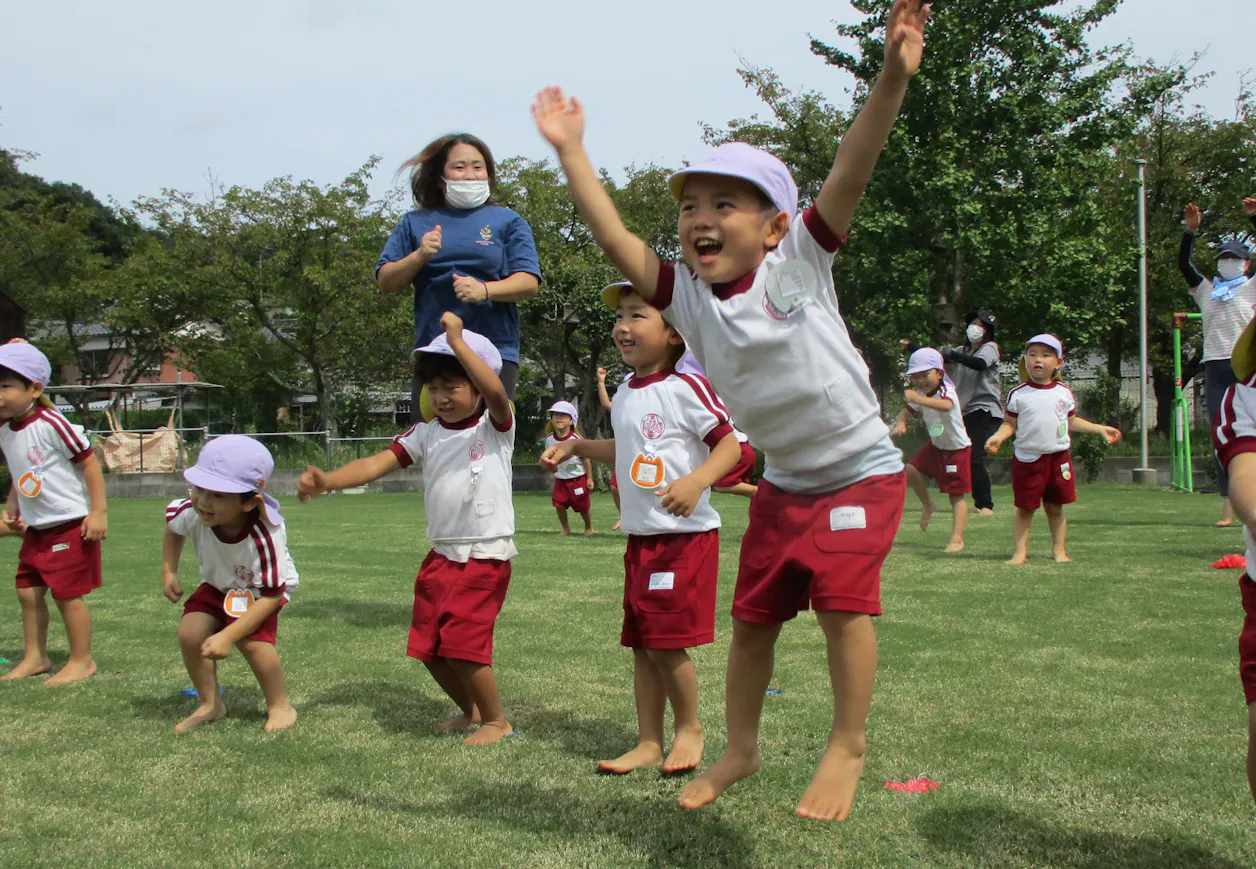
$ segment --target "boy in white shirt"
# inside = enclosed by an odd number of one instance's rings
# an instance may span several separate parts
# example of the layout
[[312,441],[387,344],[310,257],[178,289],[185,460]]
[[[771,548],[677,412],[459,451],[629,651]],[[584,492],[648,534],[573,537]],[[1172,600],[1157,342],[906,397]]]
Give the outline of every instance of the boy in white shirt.
[[447,311],[440,320],[445,332],[416,352],[418,373],[429,393],[436,415],[434,422],[417,424],[395,439],[387,450],[328,472],[310,466],[298,482],[301,500],[330,491],[362,485],[416,462],[422,464],[428,538],[433,544],[416,577],[414,608],[406,654],[422,661],[442,689],[458,706],[462,713],[435,728],[441,732],[479,727],[464,740],[467,745],[494,745],[513,731],[503,710],[492,666],[494,624],[506,596],[515,555],[511,462],[515,441],[515,417],[499,375],[502,357],[488,338],[463,328],[462,319]]
[[669,179],[679,205],[678,234],[688,267],[666,263],[625,227],[583,147],[583,107],[554,87],[541,92],[532,110],[539,130],[556,150],[573,198],[601,249],[641,295],[678,328],[741,428],[765,455],[764,477],[751,504],[733,607],[734,631],[725,685],[729,744],[719,760],[684,789],[679,803],[689,809],[705,806],[760,767],[758,732],[765,692],[771,679],[775,644],[783,623],[811,605],[825,633],[835,715],[825,752],[795,811],[801,818],[845,820],[867,755],[865,727],[876,673],[876,639],[871,617],[880,613],[880,571],[901,517],[905,488],[901,453],[892,445],[862,356],[854,347],[839,312],[831,267],[922,55],[927,7],[918,0],[896,0],[887,22],[884,69],[838,148],[834,164],[812,207],[798,216],[798,190],[786,166],[773,156],[743,143],[728,143]]
[[[548,447],[540,464],[550,471],[572,456],[612,463],[621,482],[621,527],[629,536],[626,554],[621,643],[634,651],[634,683],[639,744],[621,757],[598,763],[601,771],[620,775],[661,764],[666,775],[689,771],[701,762],[704,744],[699,722],[696,671],[686,649],[713,642],[717,590],[720,516],[709,503],[709,488],[735,465],[740,451],[727,414],[703,377],[677,373],[675,365],[684,349],[683,338],[630,285],[620,282],[602,289],[603,300],[616,311],[613,338],[624,360],[636,373],[618,389],[611,403],[614,440],[570,440]],[[673,748],[664,760],[664,716],[668,700],[674,713]]]
[[[593,481],[591,462],[572,457],[555,468],[551,500],[560,522],[562,536],[569,536],[571,531],[567,515],[568,508],[572,509],[583,519],[585,536],[592,536],[595,532],[592,526],[591,513],[591,492]],[[570,439],[579,439],[583,436],[576,429],[578,411],[571,402],[560,400],[549,409],[550,421],[543,447],[547,449]]]
[[1030,528],[1034,514],[1041,505],[1048,518],[1054,560],[1061,563],[1071,561],[1066,552],[1067,525],[1063,505],[1076,501],[1075,474],[1069,451],[1071,445],[1070,432],[1098,434],[1111,444],[1119,440],[1122,434],[1114,427],[1092,423],[1076,416],[1076,402],[1070,388],[1059,380],[1062,361],[1062,342],[1054,334],[1044,333],[1029,339],[1022,365],[1023,382],[1008,393],[1004,422],[984,447],[990,455],[996,454],[1006,439],[1016,433],[1012,478],[1016,516],[1014,522],[1014,553],[1008,564],[1018,565],[1025,563]]
[[174,727],[179,733],[222,718],[227,714],[219,689],[217,662],[229,656],[232,645],[238,648],[257,678],[267,705],[266,733],[290,728],[298,717],[287,697],[281,662],[276,648],[278,616],[300,581],[287,547],[286,526],[277,501],[264,490],[274,468],[273,458],[263,444],[244,435],[224,435],[207,442],[194,465],[183,473],[191,485],[190,498],[173,500],[167,507],[162,566],[164,595],[176,604],[184,595],[177,573],[185,541],[191,537],[198,557],[201,584],[185,603],[178,634],[183,659],[200,702],[197,709]]
[[91,654],[92,621],[84,596],[101,586],[101,541],[108,535],[105,486],[100,466],[82,429],[57,412],[42,390],[51,378],[51,366],[44,353],[21,339],[0,347],[0,444],[11,473],[12,482],[2,522],[16,532],[25,527],[15,582],[22,613],[24,657],[3,679],[17,679],[49,672],[52,666],[46,652],[49,614],[44,596],[50,591],[62,616],[69,644],[69,657],[64,667],[44,684],[58,684],[87,679],[97,670]]
[[948,554],[964,550],[963,534],[968,513],[965,495],[971,492],[971,443],[966,430],[956,388],[943,371],[944,360],[940,352],[932,348],[920,348],[911,355],[907,372],[911,386],[905,392],[906,405],[898,416],[892,435],[905,434],[910,416],[920,414],[924,418],[930,441],[918,449],[908,461],[907,472],[908,483],[921,501],[922,509],[919,525],[922,532],[927,529],[934,507],[927,488],[926,477],[937,479],[941,493],[949,495],[953,515],[951,539],[944,551]]

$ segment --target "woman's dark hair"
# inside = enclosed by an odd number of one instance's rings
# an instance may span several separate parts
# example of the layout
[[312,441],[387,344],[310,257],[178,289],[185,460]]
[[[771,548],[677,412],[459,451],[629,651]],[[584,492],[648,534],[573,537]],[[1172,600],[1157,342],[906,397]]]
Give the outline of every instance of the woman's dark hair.
[[0,366],[0,379],[9,378],[15,379],[21,383],[25,389],[29,389],[34,382],[17,372],[4,366]]
[[496,184],[496,172],[495,161],[489,148],[481,139],[468,133],[456,133],[441,137],[428,144],[421,152],[403,163],[399,171],[410,170],[410,185],[415,205],[420,208],[440,208],[446,206],[446,199],[443,185],[444,169],[450,151],[455,145],[466,144],[476,148],[483,157],[486,166],[490,188],[489,204],[495,204],[494,195]]
[[420,381],[425,384],[436,379],[461,379],[471,381],[461,363],[455,357],[434,353],[422,353],[417,356],[415,365]]

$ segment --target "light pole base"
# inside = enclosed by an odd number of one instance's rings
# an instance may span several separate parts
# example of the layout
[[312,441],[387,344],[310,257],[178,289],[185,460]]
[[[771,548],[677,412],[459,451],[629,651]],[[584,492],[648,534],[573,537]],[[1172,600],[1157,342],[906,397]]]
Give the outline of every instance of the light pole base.
[[1151,468],[1136,468],[1132,470],[1132,482],[1136,485],[1155,486],[1159,486],[1159,473],[1157,469]]

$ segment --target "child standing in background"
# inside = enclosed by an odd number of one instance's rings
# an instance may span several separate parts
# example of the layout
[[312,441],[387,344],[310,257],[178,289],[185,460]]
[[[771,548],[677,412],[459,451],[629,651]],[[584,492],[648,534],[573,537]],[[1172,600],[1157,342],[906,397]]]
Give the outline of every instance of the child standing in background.
[[[568,507],[576,511],[584,521],[584,536],[594,535],[591,517],[591,492],[593,481],[591,461],[572,456],[556,468],[552,494],[552,503],[556,510],[562,530],[560,536],[569,536],[571,531],[567,515]],[[573,438],[578,439],[582,438],[577,429],[578,411],[572,403],[567,401],[558,401],[549,410],[549,429],[543,447],[547,449]]]

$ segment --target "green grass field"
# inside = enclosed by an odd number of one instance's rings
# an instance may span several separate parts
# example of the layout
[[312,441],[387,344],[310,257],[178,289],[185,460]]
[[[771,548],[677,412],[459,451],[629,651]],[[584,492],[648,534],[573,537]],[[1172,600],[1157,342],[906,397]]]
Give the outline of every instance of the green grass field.
[[[922,535],[913,498],[884,574],[880,678],[869,723],[870,759],[850,822],[842,825],[800,821],[792,813],[824,742],[831,708],[820,630],[806,614],[785,628],[764,721],[764,770],[703,811],[688,814],[674,803],[684,782],[645,772],[623,778],[598,777],[593,765],[635,744],[630,654],[618,646],[623,536],[560,539],[547,495],[517,495],[519,560],[496,634],[497,674],[516,736],[493,748],[468,749],[456,737],[431,735],[429,726],[452,711],[418,663],[403,656],[415,571],[426,549],[422,499],[411,495],[339,496],[285,506],[302,587],[280,620],[280,646],[299,723],[286,733],[265,735],[261,693],[238,653],[220,666],[230,718],[179,736],[171,728],[193,706],[175,638],[180,611],[160,591],[161,501],[113,501],[103,589],[91,595],[99,675],[87,683],[53,689],[32,681],[0,684],[0,867],[674,867],[1217,867],[1256,866],[1256,832],[1244,772],[1246,713],[1237,676],[1238,572],[1211,569],[1214,558],[1243,548],[1239,531],[1214,529],[1216,498],[1088,485],[1070,510],[1072,565],[1050,564],[1045,523],[1039,516],[1026,568],[1005,567],[1012,541],[1009,491],[996,490],[1000,516],[971,519],[967,553],[944,557],[949,513]],[[723,670],[729,636],[728,613],[747,501],[717,496],[725,521],[718,642],[696,652],[710,763],[723,748]],[[6,595],[0,654],[14,660],[21,650],[18,603]],[[915,795],[884,790],[882,783],[923,774],[941,784],[938,793]],[[610,498],[595,497],[596,524],[604,533],[614,519]],[[53,661],[65,661],[64,631],[53,614]],[[189,547],[182,574],[186,591],[195,588],[195,561]],[[0,540],[6,572],[16,564],[17,541]]]

